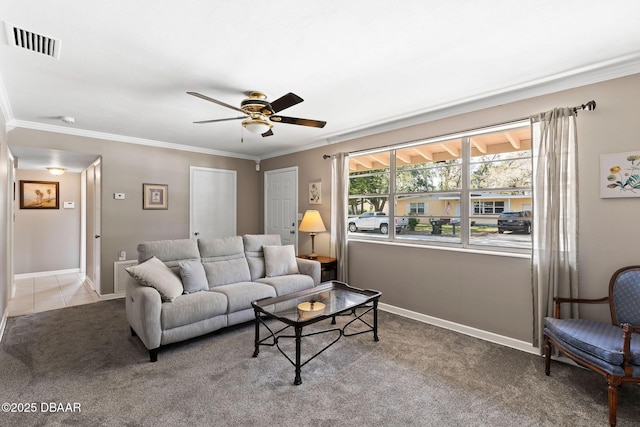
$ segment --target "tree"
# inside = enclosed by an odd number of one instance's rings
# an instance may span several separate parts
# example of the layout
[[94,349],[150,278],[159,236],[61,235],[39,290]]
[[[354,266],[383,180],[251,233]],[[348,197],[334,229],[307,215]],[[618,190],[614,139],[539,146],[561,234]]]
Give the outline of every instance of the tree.
[[353,213],[362,213],[365,209],[365,204],[369,205],[372,211],[383,211],[386,205],[388,199],[389,185],[389,169],[378,170],[362,172],[355,172],[350,174],[349,195],[358,195],[363,197],[349,200],[349,211]]

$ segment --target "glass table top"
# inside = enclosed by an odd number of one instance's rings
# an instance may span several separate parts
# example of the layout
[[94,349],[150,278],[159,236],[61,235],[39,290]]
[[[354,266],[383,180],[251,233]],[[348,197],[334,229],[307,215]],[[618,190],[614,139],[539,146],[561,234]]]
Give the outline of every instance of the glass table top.
[[351,287],[341,282],[334,281],[321,284],[316,287],[306,290],[279,297],[265,299],[254,301],[253,305],[269,316],[292,322],[304,322],[308,320],[321,317],[325,318],[367,303],[379,297],[382,293],[371,290],[367,290]]

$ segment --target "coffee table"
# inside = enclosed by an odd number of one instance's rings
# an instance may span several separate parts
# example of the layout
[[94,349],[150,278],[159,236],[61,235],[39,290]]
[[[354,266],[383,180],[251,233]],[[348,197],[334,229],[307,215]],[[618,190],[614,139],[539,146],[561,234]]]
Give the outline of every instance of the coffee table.
[[[338,341],[343,336],[347,337],[372,332],[374,341],[379,341],[377,330],[377,315],[378,301],[382,293],[374,290],[356,288],[339,281],[329,281],[321,284],[313,288],[278,297],[267,298],[251,302],[255,312],[255,350],[252,357],[258,357],[260,345],[275,346],[295,367],[294,385],[301,385],[301,368]],[[339,333],[334,340],[303,362],[301,360],[301,344],[302,338],[335,332]],[[336,325],[335,317],[344,313],[354,317],[342,327],[332,326],[320,331],[315,330],[309,333],[302,333],[305,327],[324,320],[331,319],[331,325]],[[284,352],[278,342],[283,339],[295,339],[295,361]],[[277,330],[266,323],[267,319],[274,319],[286,325]],[[352,332],[346,331],[356,322],[366,325],[366,329]],[[373,312],[373,325],[362,317],[369,312]],[[268,332],[264,338],[260,337],[261,324]],[[294,334],[286,333],[290,328],[294,329]]]

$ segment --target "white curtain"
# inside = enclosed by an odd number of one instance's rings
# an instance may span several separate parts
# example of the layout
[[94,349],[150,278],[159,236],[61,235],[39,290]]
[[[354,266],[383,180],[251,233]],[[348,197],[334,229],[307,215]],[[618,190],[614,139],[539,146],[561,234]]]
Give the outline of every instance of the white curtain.
[[[574,108],[559,108],[531,117],[532,133],[533,179],[533,244],[532,263],[534,318],[534,329],[533,344],[539,347],[542,340],[544,317],[553,315],[554,305],[553,300],[554,296],[569,297],[578,297],[578,220],[577,135]],[[570,307],[571,312],[562,314],[571,317],[578,317],[577,306]]]
[[348,176],[349,170],[348,164],[349,160],[348,153],[339,153],[332,157],[332,181],[331,204],[331,242],[330,246],[331,256],[337,258],[337,279],[344,282],[348,283],[348,246],[347,221],[348,206],[349,180]]

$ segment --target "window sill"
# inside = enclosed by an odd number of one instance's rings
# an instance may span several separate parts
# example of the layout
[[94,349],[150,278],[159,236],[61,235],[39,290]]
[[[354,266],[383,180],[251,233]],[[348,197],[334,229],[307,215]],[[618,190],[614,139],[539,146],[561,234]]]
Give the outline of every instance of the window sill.
[[522,250],[514,250],[504,251],[492,249],[468,248],[440,245],[424,244],[420,244],[395,240],[382,240],[371,238],[351,237],[347,238],[349,242],[376,244],[393,246],[408,247],[421,249],[438,250],[454,252],[472,253],[474,254],[515,258],[529,259],[532,257],[531,250],[524,251]]

